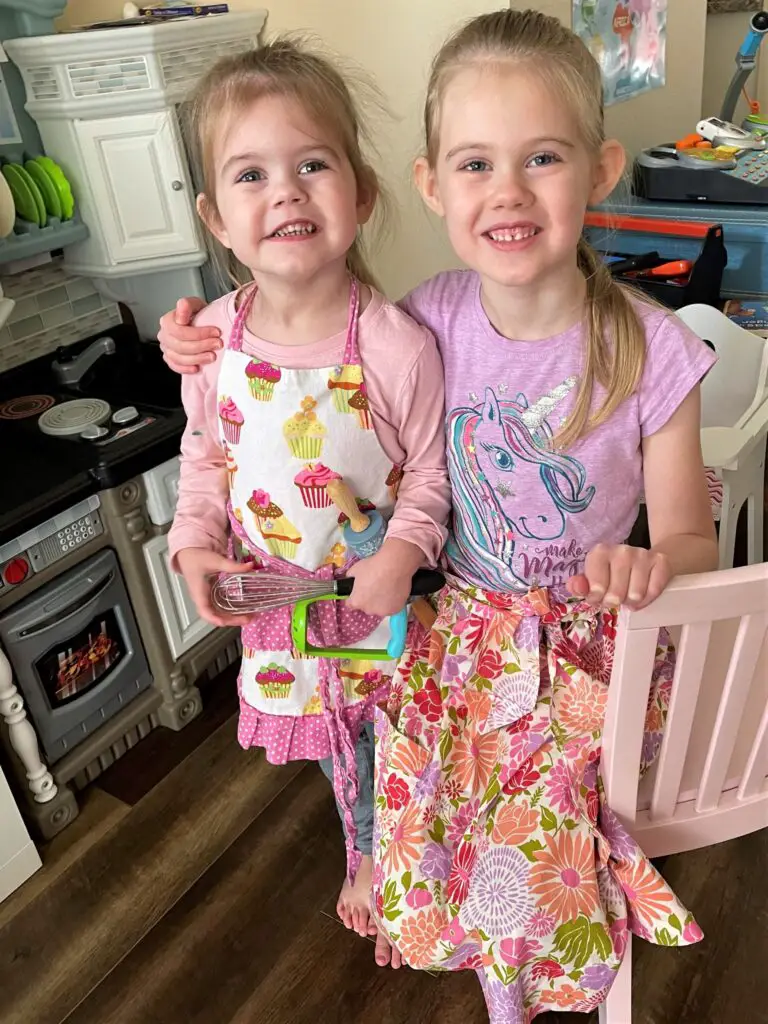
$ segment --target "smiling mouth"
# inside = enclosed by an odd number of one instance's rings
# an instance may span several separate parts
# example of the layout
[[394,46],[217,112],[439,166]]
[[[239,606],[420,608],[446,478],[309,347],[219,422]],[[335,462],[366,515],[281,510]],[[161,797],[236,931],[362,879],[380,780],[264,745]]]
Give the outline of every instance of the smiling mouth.
[[483,233],[494,242],[508,243],[524,241],[537,235],[542,231],[534,225],[528,225],[526,226],[495,228]]
[[267,237],[276,239],[304,237],[314,235],[318,230],[317,226],[310,222],[293,222],[284,225],[277,229]]

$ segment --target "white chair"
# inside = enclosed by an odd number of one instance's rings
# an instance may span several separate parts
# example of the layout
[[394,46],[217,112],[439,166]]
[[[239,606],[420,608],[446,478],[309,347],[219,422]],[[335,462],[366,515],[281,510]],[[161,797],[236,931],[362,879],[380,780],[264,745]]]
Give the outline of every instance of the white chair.
[[702,383],[702,451],[705,464],[722,483],[722,498],[720,514],[719,553],[720,568],[729,568],[733,565],[736,528],[741,507],[747,502],[748,526],[748,561],[752,564],[763,560],[764,467],[768,424],[768,341],[734,324],[727,316],[710,306],[696,303],[681,309],[676,313],[690,329],[701,338],[710,342],[718,355],[718,361]]
[[[722,842],[768,826],[768,563],[680,578],[650,607],[637,612],[621,611],[602,744],[601,770],[607,802],[650,858],[659,857]],[[669,711],[659,758],[644,779],[638,783],[645,716],[659,627],[669,626],[677,642],[678,655]],[[601,1024],[631,1024],[631,951],[630,947],[600,1015]]]

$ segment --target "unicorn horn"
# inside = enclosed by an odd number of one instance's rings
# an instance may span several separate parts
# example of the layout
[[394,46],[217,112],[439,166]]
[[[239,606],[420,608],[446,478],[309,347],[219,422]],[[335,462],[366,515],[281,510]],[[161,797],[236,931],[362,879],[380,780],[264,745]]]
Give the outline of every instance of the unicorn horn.
[[540,397],[537,401],[521,414],[521,420],[532,433],[541,427],[555,408],[569,393],[577,384],[576,376],[571,376],[544,396]]

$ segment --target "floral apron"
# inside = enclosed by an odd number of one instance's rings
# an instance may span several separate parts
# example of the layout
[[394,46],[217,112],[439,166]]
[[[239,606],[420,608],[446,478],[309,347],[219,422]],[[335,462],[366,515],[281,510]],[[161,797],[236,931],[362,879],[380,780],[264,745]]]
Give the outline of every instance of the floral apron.
[[[452,581],[440,597],[435,627],[408,648],[395,674],[388,703],[377,710],[376,811],[373,899],[377,918],[412,968],[478,971],[492,1024],[528,1024],[537,1014],[554,1010],[589,1012],[605,999],[625,952],[628,931],[660,944],[684,945],[700,939],[701,931],[604,802],[599,776],[600,743],[616,634],[616,612],[597,610],[557,589],[533,590],[526,595],[491,593]],[[646,768],[658,753],[672,682],[674,655],[667,636],[660,635],[647,714],[643,761]]]
[[[387,520],[392,514],[396,493],[391,481],[398,476],[373,431],[358,345],[359,284],[352,280],[344,364],[320,369],[289,369],[253,359],[242,351],[244,326],[256,289],[245,292],[223,357],[218,382],[218,416],[230,491],[229,512],[233,535],[240,541],[243,557],[261,569],[309,579],[339,576],[354,561],[344,545],[343,520],[327,494],[328,481],[342,476],[364,510],[378,509]],[[253,616],[242,629],[243,659],[239,678],[240,714],[237,737],[243,747],[263,746],[269,761],[278,765],[294,759],[333,757],[335,792],[345,816],[349,875],[353,877],[359,862],[351,809],[357,797],[354,747],[362,722],[372,719],[374,703],[386,696],[394,664],[359,661],[349,662],[298,656],[292,649],[290,628],[291,608],[285,607]],[[311,613],[310,642],[326,645],[386,646],[387,623],[344,607],[342,602],[321,602]],[[349,768],[343,780],[340,754]]]

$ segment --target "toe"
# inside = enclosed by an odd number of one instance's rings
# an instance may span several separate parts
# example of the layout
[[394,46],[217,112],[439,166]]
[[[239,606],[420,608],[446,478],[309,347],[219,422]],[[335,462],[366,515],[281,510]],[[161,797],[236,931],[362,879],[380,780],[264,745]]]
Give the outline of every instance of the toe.
[[378,966],[386,966],[390,961],[392,951],[389,943],[384,935],[379,932],[376,939],[375,954],[375,959]]

